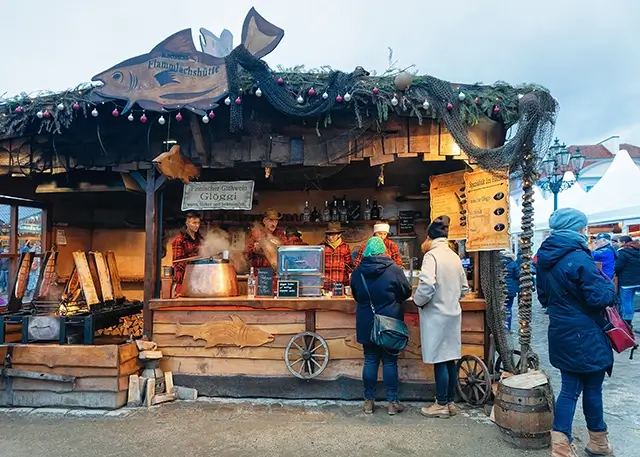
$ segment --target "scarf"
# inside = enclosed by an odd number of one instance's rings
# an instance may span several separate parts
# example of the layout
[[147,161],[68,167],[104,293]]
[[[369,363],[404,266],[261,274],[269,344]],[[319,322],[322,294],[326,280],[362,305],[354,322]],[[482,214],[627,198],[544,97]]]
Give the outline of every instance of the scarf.
[[337,238],[335,242],[331,242],[327,239],[325,240],[326,244],[335,250],[336,249],[342,244],[343,240],[341,236]]

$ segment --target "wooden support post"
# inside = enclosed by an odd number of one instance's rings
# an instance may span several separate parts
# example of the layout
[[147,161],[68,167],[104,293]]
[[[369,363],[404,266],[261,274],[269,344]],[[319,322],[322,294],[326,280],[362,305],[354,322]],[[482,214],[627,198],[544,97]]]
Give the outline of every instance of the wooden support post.
[[189,117],[190,126],[195,147],[202,165],[203,166],[210,166],[209,162],[204,139],[202,133],[199,117],[190,112]]
[[146,198],[145,213],[145,234],[144,297],[143,320],[144,318],[144,332],[150,339],[152,336],[152,317],[149,305],[150,300],[156,297],[157,254],[158,218],[158,200],[155,187],[156,181],[156,169],[153,167],[147,170],[147,175],[145,185]]

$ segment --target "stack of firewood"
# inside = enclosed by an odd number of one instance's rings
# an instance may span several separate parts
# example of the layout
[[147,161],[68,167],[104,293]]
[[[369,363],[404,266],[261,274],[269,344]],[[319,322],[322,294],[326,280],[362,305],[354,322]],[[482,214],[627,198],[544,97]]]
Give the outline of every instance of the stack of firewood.
[[96,331],[96,336],[126,336],[141,337],[143,334],[143,320],[142,313],[141,313],[130,316],[121,317],[119,325]]
[[[198,395],[196,389],[179,386],[174,386],[172,372],[164,372],[164,383],[160,382],[155,378],[148,378],[143,376],[133,375],[129,376],[128,407],[144,406],[149,407],[155,405],[176,400],[196,400]],[[147,361],[154,360],[160,360],[162,357],[162,352],[157,349],[157,344],[153,342],[142,339],[136,340],[136,342],[139,352],[138,358],[143,364]],[[164,385],[163,392],[157,392],[157,385]]]

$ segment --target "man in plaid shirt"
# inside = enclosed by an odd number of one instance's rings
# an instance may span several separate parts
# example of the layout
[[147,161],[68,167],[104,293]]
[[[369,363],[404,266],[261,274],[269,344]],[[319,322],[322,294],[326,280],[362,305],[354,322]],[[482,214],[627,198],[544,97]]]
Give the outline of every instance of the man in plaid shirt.
[[[175,238],[172,243],[172,253],[174,261],[192,257],[199,256],[201,243],[203,238],[199,232],[201,219],[199,214],[195,212],[187,212],[186,217],[185,226]],[[180,295],[186,267],[186,262],[174,263],[174,282],[176,285],[176,296]]]
[[[373,229],[374,231],[374,235],[382,239],[385,245],[386,249],[385,255],[389,256],[398,265],[402,267],[403,263],[398,246],[393,241],[388,238],[388,235],[390,228],[389,224],[381,222],[376,222]],[[354,263],[354,267],[358,266],[362,259],[364,251],[366,247],[366,240],[360,248]]]
[[251,264],[254,268],[254,275],[257,275],[257,268],[268,267],[273,267],[267,258],[259,242],[265,237],[269,237],[280,244],[284,244],[286,240],[286,236],[282,230],[278,228],[278,222],[281,217],[279,213],[273,209],[269,209],[264,213],[263,223],[263,227],[252,232],[248,238],[245,249],[244,254],[246,260],[251,262]]
[[339,222],[330,222],[326,231],[326,237],[322,244],[325,250],[325,265],[324,290],[333,290],[333,286],[335,282],[340,282],[347,286],[350,282],[350,274],[352,270],[352,264],[351,251],[349,246],[342,238],[343,231]]

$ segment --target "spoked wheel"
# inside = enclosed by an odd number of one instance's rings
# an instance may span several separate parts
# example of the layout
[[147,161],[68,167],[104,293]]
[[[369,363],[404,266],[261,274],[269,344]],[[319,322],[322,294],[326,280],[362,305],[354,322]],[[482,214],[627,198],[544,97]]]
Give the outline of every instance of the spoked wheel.
[[492,381],[491,376],[487,367],[479,357],[471,355],[465,355],[458,361],[457,366],[459,379],[457,384],[458,392],[465,402],[471,405],[477,406],[486,403],[491,394],[491,387]]
[[[506,371],[506,367],[504,365],[502,357],[499,355],[494,366],[494,373],[499,377],[502,373]],[[517,373],[521,373],[521,367],[522,363],[520,351],[516,350],[512,350],[513,357]],[[538,369],[539,364],[535,359],[529,358],[527,365],[527,369]]]
[[285,349],[285,363],[288,370],[295,376],[302,379],[311,379],[319,375],[327,366],[329,359],[329,350],[325,340],[319,335],[313,332],[306,331],[297,334],[291,338]]

